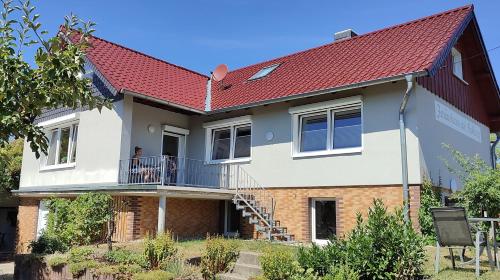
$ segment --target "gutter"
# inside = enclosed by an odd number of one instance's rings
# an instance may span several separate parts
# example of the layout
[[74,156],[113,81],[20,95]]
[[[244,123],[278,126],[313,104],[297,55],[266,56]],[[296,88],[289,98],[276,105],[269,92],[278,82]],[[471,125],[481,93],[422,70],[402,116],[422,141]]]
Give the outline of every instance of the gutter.
[[414,76],[410,74],[405,76],[407,83],[407,88],[400,106],[399,113],[400,142],[401,154],[402,175],[403,191],[404,213],[404,218],[406,222],[409,222],[409,197],[408,174],[407,146],[406,143],[406,136],[405,129],[406,131],[405,120],[405,112],[409,97],[411,92],[414,87]]
[[497,146],[500,141],[500,132],[496,132],[495,135],[496,135],[496,139],[493,143],[491,147],[490,154],[491,152],[491,165],[493,169],[495,169],[497,164],[497,160],[496,151]]
[[148,96],[140,93],[134,92],[124,88],[120,89],[120,93],[129,95],[135,97],[141,98],[144,99],[161,104],[180,109],[192,112],[199,114],[206,114],[206,112],[189,107],[181,105],[167,101],[160,99]]

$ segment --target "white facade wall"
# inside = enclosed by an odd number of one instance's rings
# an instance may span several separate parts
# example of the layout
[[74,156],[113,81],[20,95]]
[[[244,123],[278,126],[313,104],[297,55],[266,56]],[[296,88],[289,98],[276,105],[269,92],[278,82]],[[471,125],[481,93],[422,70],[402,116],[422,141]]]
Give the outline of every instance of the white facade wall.
[[[458,167],[454,162],[449,151],[443,147],[443,143],[451,146],[455,149],[469,156],[479,155],[486,163],[490,164],[490,149],[489,136],[490,132],[489,128],[459,110],[452,105],[420,86],[416,86],[416,94],[418,126],[418,133],[420,144],[419,150],[421,162],[422,174],[431,179],[434,185],[446,188],[458,189],[461,185],[459,180],[455,174],[450,173],[444,161],[450,162],[452,168],[457,169]],[[450,119],[450,125],[436,119],[436,101],[442,106],[456,114],[456,119]],[[452,125],[458,121],[458,126],[467,125],[473,128],[479,128],[478,133],[467,132],[463,133],[464,129],[456,129],[457,124]]]
[[118,163],[121,156],[121,151],[127,144],[127,139],[130,129],[124,126],[130,125],[125,120],[129,119],[132,112],[132,100],[129,96],[124,99],[113,103],[113,110],[103,108],[100,114],[97,109],[90,111],[85,111],[78,113],[78,119],[79,127],[77,143],[77,157],[75,166],[69,168],[46,170],[41,170],[41,159],[36,159],[35,155],[31,150],[28,143],[25,142],[24,149],[21,176],[20,188],[38,186],[55,186],[80,184],[103,183],[116,183],[118,176]]
[[[285,103],[248,110],[241,114],[252,114],[252,139],[251,162],[244,164],[244,169],[264,187],[342,186],[402,184],[401,171],[398,111],[406,85],[404,82],[371,87],[353,92],[353,95],[361,94],[363,98],[363,148],[362,153],[331,155],[302,158],[292,158],[292,119],[288,110],[292,105]],[[419,165],[418,140],[415,133],[416,125],[416,113],[413,96],[408,107],[407,135],[409,167],[409,180],[411,184],[420,183],[421,175]],[[191,124],[191,132],[188,143],[188,156],[194,158],[203,159],[205,148],[204,132],[202,124],[207,118],[196,118]],[[265,137],[266,132],[271,132],[275,135],[273,140],[267,141]]]

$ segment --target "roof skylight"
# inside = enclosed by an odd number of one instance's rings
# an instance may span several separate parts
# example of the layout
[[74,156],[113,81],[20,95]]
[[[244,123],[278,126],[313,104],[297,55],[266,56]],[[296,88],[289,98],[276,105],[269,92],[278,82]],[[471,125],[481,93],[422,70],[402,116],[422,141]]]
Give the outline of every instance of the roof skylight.
[[256,73],[251,77],[250,76],[249,80],[253,80],[262,78],[268,75],[277,68],[280,64],[275,64],[263,68]]

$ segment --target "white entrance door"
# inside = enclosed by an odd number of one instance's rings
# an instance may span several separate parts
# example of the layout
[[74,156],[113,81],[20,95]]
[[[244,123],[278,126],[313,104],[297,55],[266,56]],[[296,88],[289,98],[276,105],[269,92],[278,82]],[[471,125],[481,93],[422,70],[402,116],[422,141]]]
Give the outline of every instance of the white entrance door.
[[314,198],[311,202],[311,224],[312,242],[313,242],[319,245],[326,245],[328,241],[332,236],[337,234],[336,217],[336,200],[329,198]]
[[38,239],[41,235],[42,233],[45,229],[47,225],[47,216],[49,212],[49,210],[46,204],[46,201],[42,200],[41,200],[39,204],[38,213],[37,227],[36,238]]
[[167,157],[168,161],[166,162],[166,166],[164,166],[164,180],[165,184],[182,184],[185,180],[185,172],[186,162],[185,158],[186,148],[186,134],[179,133],[178,129],[174,132],[169,131],[166,127],[163,133],[162,144],[162,155]]

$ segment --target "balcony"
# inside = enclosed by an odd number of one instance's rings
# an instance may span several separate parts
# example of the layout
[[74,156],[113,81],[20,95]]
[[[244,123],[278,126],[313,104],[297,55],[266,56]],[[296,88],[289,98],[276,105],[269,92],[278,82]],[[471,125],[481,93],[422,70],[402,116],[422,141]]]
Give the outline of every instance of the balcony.
[[206,161],[200,160],[167,156],[154,156],[152,157],[146,157],[121,160],[119,164],[119,174],[118,183],[121,185],[150,185],[173,186],[178,186],[225,189],[251,188],[256,183],[242,169],[238,164],[208,164]]

